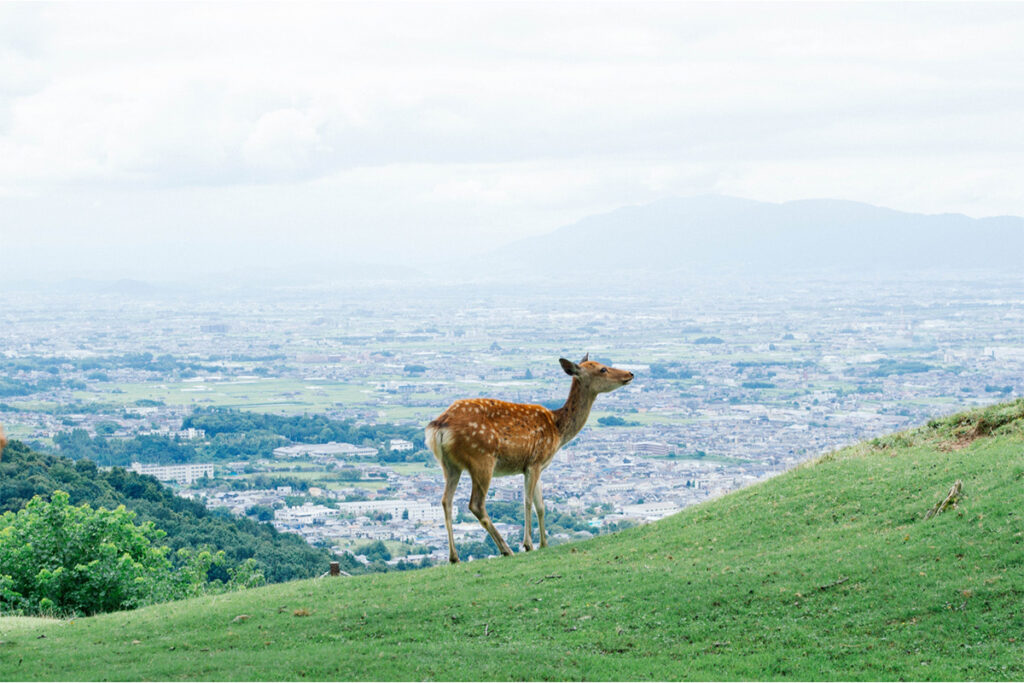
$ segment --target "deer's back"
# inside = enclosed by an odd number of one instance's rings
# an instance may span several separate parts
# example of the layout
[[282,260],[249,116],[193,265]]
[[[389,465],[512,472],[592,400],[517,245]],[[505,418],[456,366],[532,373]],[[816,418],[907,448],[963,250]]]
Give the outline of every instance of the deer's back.
[[534,465],[546,466],[560,446],[560,437],[551,411],[541,405],[512,403],[493,399],[465,399],[456,401],[430,424],[437,429],[445,431],[444,448],[447,455],[463,469],[471,469],[473,459],[490,455],[496,458],[495,475],[520,473]]

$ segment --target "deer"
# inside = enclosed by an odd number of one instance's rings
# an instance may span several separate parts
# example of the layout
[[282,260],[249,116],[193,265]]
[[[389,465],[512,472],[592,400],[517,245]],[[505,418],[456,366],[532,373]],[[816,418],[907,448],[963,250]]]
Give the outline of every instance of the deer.
[[454,564],[460,562],[453,537],[452,510],[454,495],[462,473],[467,470],[473,483],[469,508],[504,556],[512,555],[512,550],[495,527],[486,511],[486,496],[493,476],[524,475],[524,524],[523,547],[528,552],[533,550],[531,508],[537,512],[540,548],[547,547],[540,476],[558,451],[581,431],[585,424],[597,395],[615,390],[630,383],[635,378],[632,372],[607,366],[589,359],[589,352],[578,364],[561,357],[558,362],[572,381],[567,400],[561,408],[552,411],[542,405],[514,403],[485,398],[456,400],[438,417],[425,427],[425,442],[442,467],[445,481],[442,503],[449,546],[449,561]]

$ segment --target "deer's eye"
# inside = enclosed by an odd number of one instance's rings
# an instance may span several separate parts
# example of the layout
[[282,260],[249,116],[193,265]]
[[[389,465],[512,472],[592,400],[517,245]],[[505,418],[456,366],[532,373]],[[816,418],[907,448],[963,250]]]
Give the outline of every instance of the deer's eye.
[[607,368],[603,368],[599,371],[602,373],[606,373],[607,372]]

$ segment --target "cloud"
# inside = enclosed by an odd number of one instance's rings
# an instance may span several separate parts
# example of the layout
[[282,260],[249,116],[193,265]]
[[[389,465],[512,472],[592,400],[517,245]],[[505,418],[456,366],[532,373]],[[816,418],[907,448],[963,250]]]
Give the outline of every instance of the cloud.
[[242,157],[246,163],[258,169],[274,172],[293,173],[309,166],[312,158],[319,150],[323,149],[317,123],[311,113],[289,108],[276,110],[263,114],[256,122],[242,146]]
[[437,258],[442,251],[477,249],[555,227],[590,213],[673,194],[720,192],[778,201],[813,195],[858,199],[910,210],[1024,214],[1021,121],[1024,117],[1024,7],[1017,5],[851,4],[714,4],[470,3],[204,4],[0,5],[0,213],[0,237],[9,245],[74,239],[83,234],[109,252],[114,246],[172,244],[184,233],[214,241],[225,259],[246,236],[273,243],[285,232],[297,253],[344,239],[350,250],[390,249],[411,258]]

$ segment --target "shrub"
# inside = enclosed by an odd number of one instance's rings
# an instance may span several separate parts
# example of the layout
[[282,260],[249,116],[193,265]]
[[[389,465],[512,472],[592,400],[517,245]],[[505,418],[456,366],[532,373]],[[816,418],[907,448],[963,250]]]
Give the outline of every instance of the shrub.
[[[207,583],[209,569],[225,563],[224,552],[179,550],[180,565],[175,570],[168,556],[169,548],[154,545],[166,534],[151,522],[135,525],[135,515],[122,505],[113,510],[70,505],[70,494],[59,490],[53,492],[50,502],[36,495],[18,513],[6,512],[0,519],[0,610],[31,614],[48,613],[92,614],[131,608],[226,588],[221,582]],[[228,587],[247,587],[265,582],[254,565],[241,567],[231,572]]]

